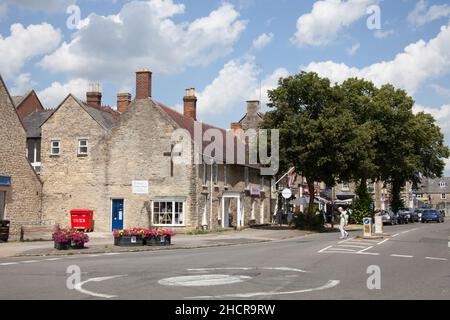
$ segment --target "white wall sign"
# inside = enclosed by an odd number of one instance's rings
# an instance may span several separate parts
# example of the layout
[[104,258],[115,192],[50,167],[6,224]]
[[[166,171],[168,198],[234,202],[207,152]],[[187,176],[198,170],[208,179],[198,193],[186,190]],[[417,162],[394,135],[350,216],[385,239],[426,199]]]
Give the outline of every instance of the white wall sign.
[[149,192],[149,185],[148,181],[132,181],[132,193],[135,194],[148,194]]

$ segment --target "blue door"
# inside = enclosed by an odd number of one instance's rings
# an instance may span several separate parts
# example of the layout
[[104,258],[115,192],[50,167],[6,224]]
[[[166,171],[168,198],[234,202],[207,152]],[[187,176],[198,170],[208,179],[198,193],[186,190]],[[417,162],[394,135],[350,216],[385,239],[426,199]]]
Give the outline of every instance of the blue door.
[[122,199],[113,199],[112,202],[112,230],[122,230],[124,225],[123,223],[124,219],[124,200]]

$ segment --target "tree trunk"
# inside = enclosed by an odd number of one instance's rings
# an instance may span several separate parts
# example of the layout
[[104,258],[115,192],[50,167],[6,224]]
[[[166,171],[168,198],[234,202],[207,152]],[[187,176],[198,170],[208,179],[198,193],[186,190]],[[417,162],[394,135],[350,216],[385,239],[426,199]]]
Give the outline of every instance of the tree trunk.
[[394,180],[392,181],[391,192],[391,207],[394,212],[398,212],[398,210],[404,206],[404,204],[401,198],[401,189],[403,185],[402,181]]
[[314,215],[314,205],[315,195],[314,184],[315,180],[312,178],[306,178],[310,197],[309,202],[307,213],[307,215],[312,216]]

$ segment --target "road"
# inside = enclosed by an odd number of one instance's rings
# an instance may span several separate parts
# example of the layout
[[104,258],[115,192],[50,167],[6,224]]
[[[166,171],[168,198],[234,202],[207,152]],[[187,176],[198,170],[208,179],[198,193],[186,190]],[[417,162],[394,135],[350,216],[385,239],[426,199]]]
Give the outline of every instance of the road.
[[[252,299],[259,300],[284,299],[450,299],[450,257],[449,250],[450,220],[443,224],[412,224],[385,228],[385,232],[391,235],[387,240],[360,240],[354,237],[358,233],[352,233],[350,238],[344,241],[338,240],[338,234],[322,234],[282,241],[225,247],[153,252],[110,254],[58,257],[14,258],[0,259],[0,299],[67,299],[74,300],[97,299],[187,299],[191,300],[214,299]],[[67,270],[71,266],[71,270],[81,270],[81,282],[72,289],[67,288],[68,276]],[[368,289],[369,268],[380,272],[380,289]],[[76,278],[72,275],[69,284]]]

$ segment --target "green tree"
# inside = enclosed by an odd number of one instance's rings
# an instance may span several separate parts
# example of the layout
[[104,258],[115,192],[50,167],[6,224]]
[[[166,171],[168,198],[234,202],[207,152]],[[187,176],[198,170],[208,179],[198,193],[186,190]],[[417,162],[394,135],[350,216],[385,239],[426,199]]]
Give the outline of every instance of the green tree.
[[409,180],[415,187],[423,177],[433,178],[442,176],[445,165],[444,159],[450,156],[449,148],[444,145],[444,137],[432,116],[424,113],[414,114],[412,110],[415,101],[404,91],[396,89],[391,85],[384,85],[373,100],[377,106],[375,117],[381,125],[378,129],[376,148],[376,157],[375,162],[378,167],[380,178],[390,184],[392,200],[391,205],[395,212],[404,205],[401,200],[401,190]]
[[311,195],[308,210],[308,215],[314,215],[314,182],[321,181],[333,186],[342,172],[346,171],[352,154],[351,150],[357,150],[361,145],[355,146],[357,126],[351,111],[342,107],[342,93],[336,86],[332,87],[328,79],[321,78],[315,73],[302,73],[279,80],[279,87],[269,92],[270,103],[268,105],[270,109],[266,114],[261,127],[267,129],[280,129],[280,168],[285,169],[294,166],[297,173],[305,177]]

